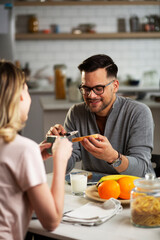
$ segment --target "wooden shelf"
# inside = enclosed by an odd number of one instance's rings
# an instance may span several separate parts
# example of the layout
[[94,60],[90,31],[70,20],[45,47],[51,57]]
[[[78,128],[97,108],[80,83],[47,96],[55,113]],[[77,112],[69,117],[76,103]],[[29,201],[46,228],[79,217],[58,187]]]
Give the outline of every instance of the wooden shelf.
[[[29,33],[17,33],[15,37],[17,41],[18,40],[76,40],[85,39],[83,40],[91,39],[95,40],[102,39],[156,39],[154,38],[159,39],[160,37],[160,32],[122,32],[118,33],[85,33],[81,34],[63,33],[54,34],[50,33],[51,34],[37,33],[33,34]],[[57,6],[86,5],[87,6],[92,5],[160,5],[160,1],[122,1],[124,0],[118,1],[107,0],[103,0],[97,1],[99,0],[85,1],[78,1],[74,0],[70,1],[61,1],[47,0],[44,2],[40,2],[40,0],[38,1],[33,1],[29,2],[25,1],[16,1],[14,2],[15,6]]]
[[36,1],[31,2],[19,1],[15,1],[14,4],[16,6],[62,6],[67,5],[65,6],[78,5],[113,5],[160,5],[160,1],[125,1],[106,1],[108,0],[100,1],[81,1],[59,1],[49,0],[44,2]]
[[87,40],[92,39],[145,39],[160,38],[160,32],[126,32],[122,33],[86,33],[80,34],[64,33],[52,34],[34,33],[17,33],[16,36],[16,40],[65,40],[69,39],[78,40],[83,39]]

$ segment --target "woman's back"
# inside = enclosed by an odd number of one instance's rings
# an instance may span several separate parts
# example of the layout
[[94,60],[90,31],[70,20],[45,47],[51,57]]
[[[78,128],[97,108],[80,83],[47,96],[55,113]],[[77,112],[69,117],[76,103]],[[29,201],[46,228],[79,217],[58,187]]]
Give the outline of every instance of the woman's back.
[[24,73],[10,62],[0,60],[0,239],[11,240],[20,240],[24,239],[32,213],[32,208],[33,208],[43,227],[48,230],[54,230],[58,225],[60,223],[63,211],[65,174],[68,160],[70,158],[72,151],[72,143],[66,138],[63,139],[57,138],[52,147],[52,156],[54,164],[54,176],[52,180],[51,190],[46,182],[46,178],[44,166],[42,159],[46,159],[51,156],[47,153],[47,148],[51,147],[51,143],[42,142],[39,147],[36,143],[29,139],[23,137],[17,134],[24,126],[28,118],[31,101]]
[[0,238],[19,240],[24,238],[32,213],[32,211],[26,192],[28,189],[39,184],[46,182],[45,170],[39,147],[36,143],[28,139],[21,136],[17,135],[14,141],[8,143],[4,143],[0,137],[0,195]]

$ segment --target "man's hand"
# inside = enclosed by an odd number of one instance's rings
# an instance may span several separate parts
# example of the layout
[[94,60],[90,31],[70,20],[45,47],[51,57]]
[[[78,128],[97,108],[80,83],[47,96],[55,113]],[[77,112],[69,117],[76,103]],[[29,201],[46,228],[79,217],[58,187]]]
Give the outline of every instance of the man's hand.
[[89,152],[95,157],[99,159],[107,161],[109,163],[110,163],[118,157],[117,155],[117,151],[113,149],[112,145],[110,143],[106,137],[99,134],[98,135],[98,139],[92,138],[94,137],[84,138],[81,142],[81,143],[85,149]]
[[51,135],[62,136],[66,133],[66,131],[62,125],[58,124],[57,124],[52,127],[50,129],[47,133],[47,135]]
[[49,158],[50,157],[52,156],[49,154],[48,155],[47,149],[51,147],[52,143],[47,143],[45,139],[44,141],[39,144],[40,149],[42,156],[43,160],[45,160]]

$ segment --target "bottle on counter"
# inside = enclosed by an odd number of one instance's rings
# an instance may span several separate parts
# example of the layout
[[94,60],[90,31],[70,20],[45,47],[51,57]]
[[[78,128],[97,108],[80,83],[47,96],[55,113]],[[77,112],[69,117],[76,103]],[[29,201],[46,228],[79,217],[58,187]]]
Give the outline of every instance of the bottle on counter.
[[32,15],[29,19],[28,26],[28,30],[30,33],[34,33],[38,32],[39,28],[39,24],[38,19],[36,15]]
[[72,80],[71,78],[67,79],[70,80],[68,84],[68,100],[71,102],[78,102],[82,101],[82,96],[80,92],[78,86],[79,88],[80,82],[78,78],[77,81],[72,81]]
[[55,95],[56,99],[66,99],[66,65],[62,64],[58,64],[54,66],[54,71],[55,79],[54,84],[55,82]]

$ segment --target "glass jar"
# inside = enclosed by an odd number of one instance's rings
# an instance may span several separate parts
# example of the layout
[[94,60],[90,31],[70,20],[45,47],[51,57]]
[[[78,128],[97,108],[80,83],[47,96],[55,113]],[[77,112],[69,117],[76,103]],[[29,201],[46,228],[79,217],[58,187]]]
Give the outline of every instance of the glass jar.
[[59,64],[54,66],[55,82],[54,80],[55,84],[55,93],[56,99],[65,99],[66,97],[66,65],[63,64]]
[[130,31],[133,32],[138,32],[139,30],[139,18],[137,16],[134,16],[130,17]]
[[67,79],[69,80],[68,83],[68,100],[71,102],[78,102],[82,101],[82,96],[80,92],[78,86],[79,88],[80,82],[78,78],[76,81],[72,81],[72,79]]
[[160,227],[160,180],[154,177],[156,175],[148,174],[143,178],[137,179],[134,181],[135,187],[131,192],[131,221],[135,226],[140,227],[148,227],[146,228]]
[[28,26],[28,30],[30,33],[34,33],[38,32],[39,28],[39,25],[38,20],[36,16],[37,15],[32,15],[29,19]]

